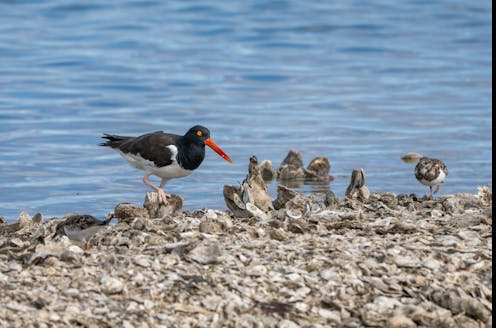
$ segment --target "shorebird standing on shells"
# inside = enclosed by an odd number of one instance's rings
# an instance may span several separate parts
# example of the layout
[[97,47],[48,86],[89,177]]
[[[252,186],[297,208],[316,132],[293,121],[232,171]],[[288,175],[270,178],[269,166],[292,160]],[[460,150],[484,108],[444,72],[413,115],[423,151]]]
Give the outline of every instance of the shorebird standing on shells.
[[[134,167],[145,171],[143,182],[157,192],[161,202],[167,205],[167,198],[171,196],[165,193],[162,189],[169,180],[190,175],[194,170],[200,166],[205,156],[205,145],[207,145],[228,162],[233,163],[230,158],[210,137],[210,132],[207,128],[198,125],[189,129],[184,136],[160,132],[149,133],[138,137],[134,137],[104,134],[103,138],[109,140],[99,145],[111,147],[127,160],[130,165]],[[148,180],[151,175],[156,175],[162,179],[160,185],[156,186]]]
[[85,250],[89,250],[91,246],[89,242],[94,235],[101,229],[108,225],[108,224],[112,219],[114,215],[110,215],[104,220],[99,220],[94,217],[90,215],[81,215],[75,214],[69,216],[63,221],[57,224],[55,233],[52,238],[65,235],[71,240],[78,241],[84,243]]
[[421,184],[429,186],[430,193],[429,195],[430,199],[433,199],[433,193],[432,187],[436,184],[436,190],[435,188],[434,193],[437,193],[442,185],[443,185],[448,174],[448,170],[444,162],[440,160],[436,159],[429,158],[417,153],[410,152],[406,154],[401,158],[405,163],[416,164],[415,169],[415,177]]

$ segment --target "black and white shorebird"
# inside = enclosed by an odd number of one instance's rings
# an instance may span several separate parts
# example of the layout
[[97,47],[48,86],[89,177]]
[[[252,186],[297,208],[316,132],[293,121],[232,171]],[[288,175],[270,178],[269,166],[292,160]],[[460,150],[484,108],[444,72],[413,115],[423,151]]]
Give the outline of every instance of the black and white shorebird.
[[429,186],[430,193],[429,194],[430,199],[433,199],[433,192],[432,187],[436,186],[434,193],[438,192],[440,188],[444,183],[448,174],[448,170],[444,162],[438,159],[429,158],[417,153],[410,152],[406,154],[401,158],[405,163],[416,164],[414,172],[416,178],[421,184]]
[[78,241],[84,243],[85,250],[89,250],[91,246],[89,242],[94,235],[101,229],[108,225],[108,224],[112,219],[114,215],[110,215],[104,220],[99,220],[94,217],[90,215],[84,215],[74,214],[69,216],[63,221],[57,224],[55,233],[52,238],[65,235],[71,240]]
[[[127,160],[130,165],[134,167],[145,171],[143,182],[157,192],[160,200],[166,205],[167,199],[170,195],[166,194],[162,189],[169,180],[187,176],[200,166],[205,156],[205,145],[207,145],[228,162],[232,163],[231,159],[210,137],[210,131],[202,126],[198,125],[189,129],[184,136],[166,133],[160,131],[146,134],[136,137],[123,136],[106,134],[102,137],[109,140],[99,145],[111,147]],[[152,175],[158,176],[162,179],[159,186],[154,185],[148,178]]]

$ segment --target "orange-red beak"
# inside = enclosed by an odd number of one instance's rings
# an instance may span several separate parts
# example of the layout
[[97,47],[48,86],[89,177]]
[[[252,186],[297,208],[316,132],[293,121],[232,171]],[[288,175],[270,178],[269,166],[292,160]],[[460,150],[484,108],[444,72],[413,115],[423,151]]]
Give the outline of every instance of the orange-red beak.
[[218,154],[227,161],[231,163],[232,163],[232,161],[230,157],[211,139],[209,138],[205,140],[205,144],[215,151]]

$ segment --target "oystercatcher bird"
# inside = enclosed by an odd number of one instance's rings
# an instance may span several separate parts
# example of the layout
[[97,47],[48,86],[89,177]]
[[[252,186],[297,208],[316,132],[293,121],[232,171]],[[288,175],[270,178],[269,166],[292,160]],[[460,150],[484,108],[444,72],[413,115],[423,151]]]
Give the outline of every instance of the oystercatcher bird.
[[84,215],[74,214],[69,216],[63,221],[57,224],[55,233],[52,238],[64,235],[68,237],[69,239],[82,242],[84,243],[85,250],[89,250],[91,246],[89,242],[94,235],[101,229],[108,225],[114,215],[110,215],[104,220],[99,220],[94,217],[90,215]]
[[412,152],[406,154],[401,158],[405,163],[416,164],[414,172],[416,178],[421,184],[429,186],[430,193],[428,198],[433,199],[433,194],[432,187],[436,184],[436,190],[435,188],[434,193],[438,192],[440,188],[444,183],[448,174],[448,170],[444,162],[438,159],[429,158],[417,153],[410,153]]
[[[145,134],[138,137],[134,137],[104,134],[103,138],[109,140],[99,145],[111,147],[123,156],[131,166],[145,171],[143,182],[157,192],[160,200],[166,205],[167,199],[170,195],[166,194],[162,189],[169,180],[176,178],[184,177],[191,174],[203,162],[205,155],[205,145],[207,145],[228,162],[232,163],[231,159],[210,137],[210,132],[207,128],[197,125],[188,130],[183,136],[161,132],[161,131]],[[162,179],[160,185],[156,186],[148,180],[151,175],[156,175]]]

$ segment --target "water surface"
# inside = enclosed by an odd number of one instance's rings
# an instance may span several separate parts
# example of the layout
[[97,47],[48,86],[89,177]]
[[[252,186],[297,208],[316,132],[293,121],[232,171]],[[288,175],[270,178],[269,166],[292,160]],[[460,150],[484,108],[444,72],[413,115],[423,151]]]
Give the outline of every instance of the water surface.
[[[270,160],[278,167],[290,148],[300,149],[306,165],[314,156],[328,156],[334,181],[328,187],[342,198],[352,170],[361,166],[367,174],[367,184],[372,192],[385,191],[426,194],[428,188],[416,183],[412,168],[398,159],[409,150],[445,160],[450,174],[440,193],[475,192],[477,187],[492,181],[492,13],[490,1],[352,1],[317,3],[306,1],[144,1],[0,1],[0,214],[14,221],[22,209],[49,217],[75,212],[104,216],[120,202],[142,203],[147,188],[141,181],[143,173],[128,166],[120,156],[109,149],[97,146],[102,133],[134,135],[160,130],[181,134],[197,123],[211,129],[213,139],[235,160],[232,166],[209,150],[201,167],[191,176],[169,182],[166,191],[183,195],[186,209],[212,208],[225,209],[222,190],[224,184],[236,184],[242,182],[251,155]],[[316,186],[304,185],[298,189],[308,194],[315,191]],[[275,196],[275,183],[270,191]]]

